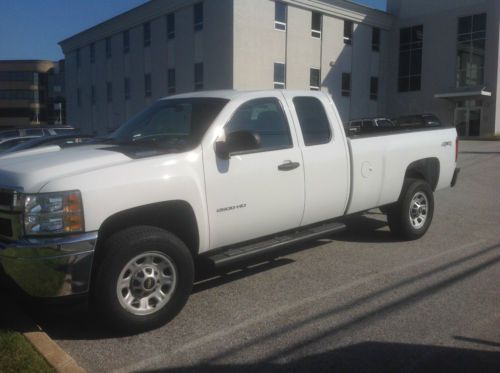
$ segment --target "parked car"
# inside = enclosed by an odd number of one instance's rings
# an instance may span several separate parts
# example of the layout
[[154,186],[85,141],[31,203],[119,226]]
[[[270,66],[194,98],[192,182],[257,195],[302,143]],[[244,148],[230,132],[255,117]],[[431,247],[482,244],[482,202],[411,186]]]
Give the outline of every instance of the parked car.
[[349,121],[346,126],[346,132],[348,135],[370,134],[370,133],[386,131],[395,130],[396,126],[394,122],[387,118],[367,118],[365,119],[360,119]]
[[442,123],[436,115],[432,114],[420,114],[418,115],[414,115],[404,116],[398,117],[393,119],[393,122],[400,128],[420,128],[437,127],[441,127]]
[[11,147],[3,152],[0,149],[0,156],[20,151],[54,145],[59,146],[62,148],[74,145],[86,143],[94,141],[94,136],[90,135],[85,135],[74,134],[70,135],[46,136],[32,138],[28,140]]
[[4,130],[0,130],[0,139],[19,137],[32,136],[39,136],[37,137],[46,136],[54,136],[75,133],[75,128],[66,126],[58,127],[38,127],[32,126],[30,127],[16,128],[12,128]]
[[21,152],[0,160],[0,262],[6,274],[29,295],[39,297],[90,296],[90,305],[109,325],[124,331],[141,331],[163,325],[178,314],[188,299],[193,285],[196,259],[202,257],[216,266],[224,266],[289,245],[326,236],[346,229],[338,218],[379,207],[387,212],[391,232],[404,239],[413,240],[423,236],[431,225],[434,209],[434,192],[455,185],[458,173],[456,166],[457,133],[454,127],[378,134],[347,139],[336,107],[330,96],[319,92],[287,90],[251,92],[222,91],[190,93],[160,100],[118,129],[113,135],[94,144],[63,149],[54,147],[40,154]]
[[22,137],[15,137],[3,139],[0,139],[0,153],[1,153],[18,145],[29,141],[38,138],[37,136],[26,136]]

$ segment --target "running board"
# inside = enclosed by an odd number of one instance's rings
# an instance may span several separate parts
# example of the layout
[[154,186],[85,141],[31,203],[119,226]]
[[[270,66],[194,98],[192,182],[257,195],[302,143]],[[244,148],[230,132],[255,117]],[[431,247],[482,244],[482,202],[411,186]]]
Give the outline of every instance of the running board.
[[307,228],[295,232],[291,232],[262,241],[241,246],[229,248],[212,255],[208,254],[207,257],[216,267],[232,264],[235,262],[289,246],[295,244],[319,238],[343,231],[347,228],[343,223],[329,223],[321,225]]

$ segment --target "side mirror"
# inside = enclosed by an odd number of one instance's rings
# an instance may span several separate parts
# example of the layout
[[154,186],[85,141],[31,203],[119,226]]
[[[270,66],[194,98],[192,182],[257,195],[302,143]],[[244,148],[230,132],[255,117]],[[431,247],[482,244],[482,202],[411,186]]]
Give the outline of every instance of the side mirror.
[[226,137],[226,141],[219,141],[215,143],[215,151],[218,156],[223,159],[229,159],[232,153],[235,153],[248,151],[255,150],[260,148],[261,144],[260,136],[256,133],[248,131],[238,131],[230,133]]

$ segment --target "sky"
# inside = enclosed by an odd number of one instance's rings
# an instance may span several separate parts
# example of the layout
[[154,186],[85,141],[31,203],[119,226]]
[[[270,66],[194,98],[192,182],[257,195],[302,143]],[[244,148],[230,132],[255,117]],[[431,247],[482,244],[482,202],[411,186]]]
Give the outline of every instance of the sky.
[[[62,40],[114,16],[147,2],[147,0],[0,0],[0,60],[25,59],[57,60],[62,59],[63,55],[58,43]],[[385,10],[387,0],[354,0],[356,2],[376,8]]]

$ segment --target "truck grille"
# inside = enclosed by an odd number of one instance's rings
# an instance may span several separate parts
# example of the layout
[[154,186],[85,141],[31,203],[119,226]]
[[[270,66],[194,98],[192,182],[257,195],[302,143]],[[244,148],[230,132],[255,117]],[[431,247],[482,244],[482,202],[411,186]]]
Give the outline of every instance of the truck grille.
[[13,230],[11,220],[0,218],[0,236],[8,237],[12,237],[13,235]]

